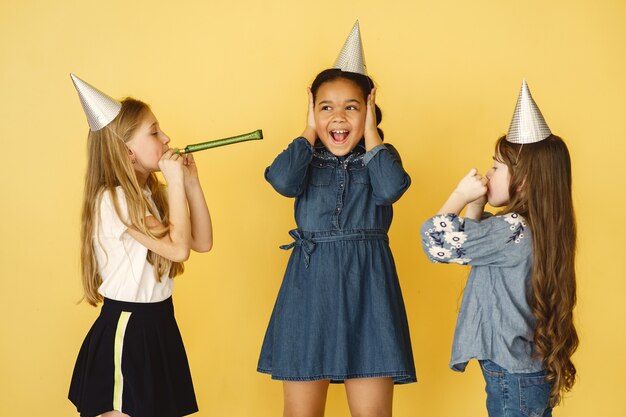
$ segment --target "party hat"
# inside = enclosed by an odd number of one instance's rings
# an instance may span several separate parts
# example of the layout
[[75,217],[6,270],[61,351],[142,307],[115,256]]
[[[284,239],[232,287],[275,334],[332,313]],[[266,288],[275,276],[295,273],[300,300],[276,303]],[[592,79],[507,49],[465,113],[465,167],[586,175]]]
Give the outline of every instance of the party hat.
[[334,67],[343,71],[358,73],[363,75],[367,75],[365,60],[363,50],[360,33],[359,23],[357,19],[348,37],[345,42],[341,51],[335,62]]
[[110,123],[119,113],[121,109],[121,103],[102,92],[79,78],[75,74],[70,73],[71,78],[77,91],[91,130],[98,131]]
[[552,134],[541,112],[532,97],[526,81],[524,79],[522,85],[512,120],[506,138],[510,142],[520,144],[525,144],[538,142],[547,138]]

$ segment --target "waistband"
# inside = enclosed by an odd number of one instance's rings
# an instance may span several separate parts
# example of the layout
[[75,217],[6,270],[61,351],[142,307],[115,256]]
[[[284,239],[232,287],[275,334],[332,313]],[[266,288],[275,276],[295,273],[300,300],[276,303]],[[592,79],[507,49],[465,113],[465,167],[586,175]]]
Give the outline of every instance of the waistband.
[[313,232],[305,231],[298,229],[294,229],[289,231],[290,236],[295,240],[289,244],[280,246],[281,249],[288,250],[296,247],[301,247],[304,255],[304,259],[305,267],[308,268],[310,261],[310,257],[314,250],[316,243],[321,243],[339,241],[377,240],[384,240],[388,242],[388,236],[386,230],[376,229],[357,229],[330,231]]
[[171,296],[161,302],[147,303],[129,302],[110,299],[108,298],[104,298],[104,302],[101,310],[102,314],[118,313],[121,311],[136,313],[147,313],[151,314],[166,313],[173,313],[173,305],[172,298]]

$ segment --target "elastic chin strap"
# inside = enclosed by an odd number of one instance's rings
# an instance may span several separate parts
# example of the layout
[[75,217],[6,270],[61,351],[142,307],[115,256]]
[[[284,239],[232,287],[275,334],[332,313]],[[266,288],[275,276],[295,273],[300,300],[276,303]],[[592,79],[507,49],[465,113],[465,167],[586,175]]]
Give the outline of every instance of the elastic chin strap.
[[521,144],[521,145],[518,152],[514,165],[517,165],[521,151],[523,147],[523,144]]

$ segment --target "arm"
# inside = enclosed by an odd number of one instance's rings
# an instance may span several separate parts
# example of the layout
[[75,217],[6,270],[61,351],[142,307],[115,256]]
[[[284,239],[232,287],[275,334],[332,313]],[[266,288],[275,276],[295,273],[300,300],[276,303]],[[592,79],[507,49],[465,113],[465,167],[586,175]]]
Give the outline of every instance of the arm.
[[185,154],[183,158],[183,162],[185,169],[185,192],[189,209],[191,230],[191,238],[190,245],[191,249],[197,252],[207,252],[211,250],[213,243],[213,235],[211,218],[204,194],[199,180],[198,173],[193,154]]
[[[171,148],[164,154],[159,162],[159,167],[165,178],[168,186],[167,190],[169,206],[169,223],[168,232],[161,238],[155,239],[132,227],[127,228],[129,235],[150,250],[174,262],[181,262],[188,259],[190,250],[191,229],[184,184],[184,177],[182,156],[175,153]],[[147,216],[146,221],[147,228],[162,227],[159,221],[152,216]]]
[[364,162],[367,167],[373,191],[373,196],[377,205],[391,205],[400,198],[410,185],[411,181],[409,176],[403,168],[400,156],[396,150],[390,145],[385,145],[382,140],[378,132],[375,108],[376,88],[373,88],[367,99],[367,106],[364,135],[365,140],[366,154],[364,158]]
[[313,146],[317,138],[315,127],[313,104],[313,97],[309,88],[308,93],[309,101],[306,127],[301,136],[296,139],[280,154],[276,158],[270,166],[265,170],[265,178],[273,187],[279,193],[287,197],[297,197],[304,191],[305,183],[308,172],[308,167],[312,160],[313,156]]
[[409,187],[411,183],[410,177],[403,168],[399,154],[393,146],[389,144],[383,145],[381,144],[366,153],[364,158],[364,162],[367,167],[373,192],[373,196],[377,205],[391,205],[399,199]]
[[486,196],[488,179],[478,174],[476,169],[472,169],[466,176],[462,178],[458,185],[438,212],[439,215],[452,214],[458,215],[467,205],[466,217],[475,220],[479,220],[483,213],[485,205],[487,201]]
[[[514,214],[482,218],[486,201],[487,179],[483,178],[473,168],[460,182],[436,215],[423,223],[421,230],[423,250],[431,261],[437,263],[452,263],[478,265],[511,266],[517,263],[528,252],[519,248],[530,243],[529,237],[524,238],[525,222],[522,218]],[[462,218],[458,215],[467,205],[466,217]]]
[[265,170],[265,178],[273,187],[277,192],[287,197],[297,197],[304,191],[309,165],[313,158],[313,148],[305,138],[299,137],[294,140],[284,151],[279,154],[269,167]]
[[486,217],[479,221],[466,218],[462,218],[455,214],[437,215],[425,221],[421,228],[421,234],[423,250],[431,262],[438,263],[450,263],[488,266],[508,267],[517,265],[531,254],[532,239],[523,218],[513,213],[502,215]]

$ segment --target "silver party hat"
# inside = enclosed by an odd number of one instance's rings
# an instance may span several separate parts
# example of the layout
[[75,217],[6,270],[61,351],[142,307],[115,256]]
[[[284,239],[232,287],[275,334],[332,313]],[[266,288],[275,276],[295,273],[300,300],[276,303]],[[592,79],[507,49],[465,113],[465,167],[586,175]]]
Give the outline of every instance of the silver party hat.
[[79,78],[74,74],[70,72],[70,76],[77,91],[91,130],[98,131],[107,125],[119,114],[121,107],[121,103],[102,92]]
[[349,72],[358,73],[363,75],[367,75],[365,60],[363,50],[360,33],[359,22],[357,20],[344,44],[342,49],[334,64],[334,68]]
[[525,144],[538,142],[545,139],[551,135],[551,131],[548,126],[541,112],[532,97],[527,84],[524,79],[522,85],[512,120],[506,138],[510,142],[520,144]]

